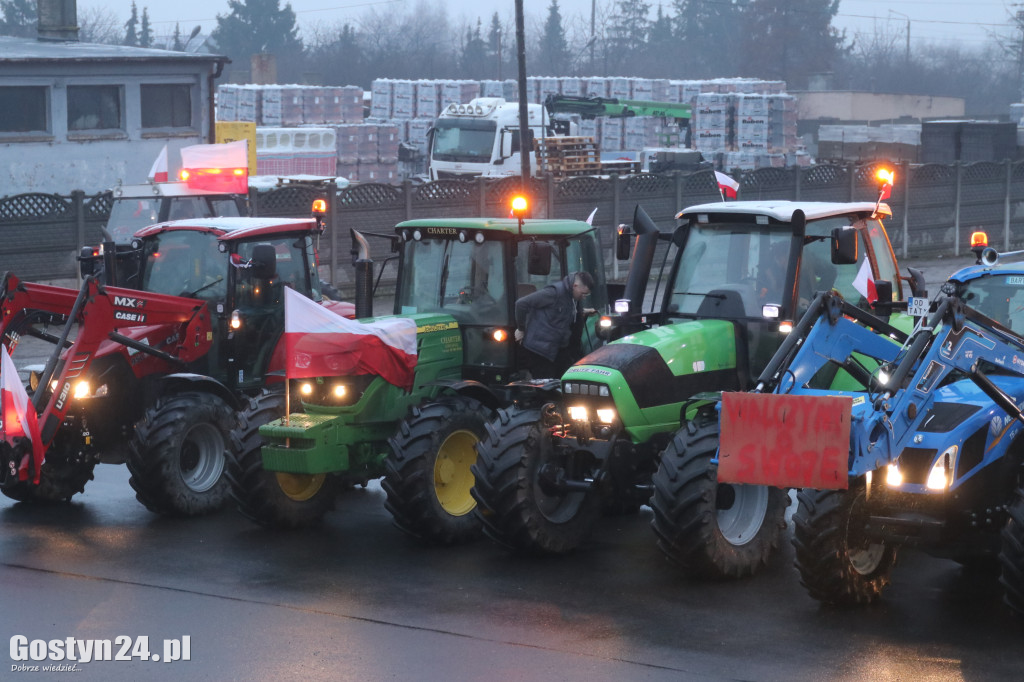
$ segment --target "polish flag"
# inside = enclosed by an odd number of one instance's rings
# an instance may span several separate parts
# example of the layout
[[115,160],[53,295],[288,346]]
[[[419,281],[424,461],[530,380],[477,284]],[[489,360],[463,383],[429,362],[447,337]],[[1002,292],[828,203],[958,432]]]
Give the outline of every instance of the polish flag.
[[721,172],[715,171],[715,175],[720,191],[724,197],[733,198],[733,199],[737,198],[738,190],[740,186],[738,182],[731,177]]
[[891,196],[892,185],[886,182],[881,185],[880,190],[878,201],[879,202],[888,200]]
[[285,345],[287,353],[286,370],[288,378],[305,378],[354,374],[377,374],[392,384],[408,390],[412,389],[417,356],[415,321],[404,318],[390,318],[364,323],[342,317],[291,289],[285,287]]
[[169,178],[168,169],[167,145],[165,144],[160,153],[154,162],[149,172],[148,178],[154,182],[167,182]]
[[871,304],[878,300],[877,292],[874,284],[874,280],[868,259],[865,259],[862,264],[853,282],[854,288]]
[[191,188],[227,193],[244,194],[248,193],[248,140],[241,140],[229,143],[192,145],[181,149],[182,164],[181,178]]
[[[0,438],[13,445],[15,438],[28,438],[32,445],[33,469],[35,473],[34,483],[39,484],[39,473],[44,455],[44,449],[36,412],[18,375],[17,370],[7,351],[6,347],[0,344],[0,421]],[[27,457],[20,469],[27,475]]]

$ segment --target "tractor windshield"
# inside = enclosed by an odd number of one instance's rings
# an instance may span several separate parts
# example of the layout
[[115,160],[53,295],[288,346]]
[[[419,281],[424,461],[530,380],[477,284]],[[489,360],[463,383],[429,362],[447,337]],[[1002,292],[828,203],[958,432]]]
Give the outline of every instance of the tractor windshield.
[[407,314],[422,312],[446,312],[464,324],[507,324],[508,307],[505,289],[506,277],[502,245],[499,241],[465,242],[449,239],[425,239],[406,242],[396,308],[396,312]]
[[755,230],[747,223],[741,225],[719,224],[700,224],[692,226],[671,290],[667,294],[667,312],[691,316],[737,319],[760,316],[763,303],[782,303],[786,265],[792,240],[791,230],[764,225]]
[[180,230],[163,233],[146,241],[143,250],[142,275],[142,290],[173,295],[200,298],[204,300],[223,300],[226,295],[227,254],[219,252],[217,236],[211,233],[192,230]]
[[1017,273],[994,274],[968,281],[962,298],[968,305],[1020,335],[1024,335],[1024,275]]

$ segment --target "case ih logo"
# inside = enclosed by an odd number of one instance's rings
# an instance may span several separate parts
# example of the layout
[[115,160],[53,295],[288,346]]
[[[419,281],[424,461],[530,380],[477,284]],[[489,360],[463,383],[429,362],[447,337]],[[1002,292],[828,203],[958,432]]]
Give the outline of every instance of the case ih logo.
[[145,300],[137,298],[120,296],[114,296],[114,305],[118,307],[133,308],[143,308],[145,305]]
[[115,320],[137,323],[142,323],[147,319],[145,314],[133,311],[144,307],[147,302],[143,299],[133,297],[115,296],[114,303],[115,307],[128,308],[133,310],[114,310],[114,317]]

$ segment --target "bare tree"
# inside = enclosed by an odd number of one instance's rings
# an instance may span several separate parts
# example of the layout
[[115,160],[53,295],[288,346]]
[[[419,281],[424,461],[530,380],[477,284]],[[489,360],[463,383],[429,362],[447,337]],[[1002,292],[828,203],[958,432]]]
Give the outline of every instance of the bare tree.
[[79,39],[84,42],[107,44],[121,44],[124,36],[122,29],[124,24],[122,20],[105,6],[92,6],[84,7],[80,6],[78,11]]

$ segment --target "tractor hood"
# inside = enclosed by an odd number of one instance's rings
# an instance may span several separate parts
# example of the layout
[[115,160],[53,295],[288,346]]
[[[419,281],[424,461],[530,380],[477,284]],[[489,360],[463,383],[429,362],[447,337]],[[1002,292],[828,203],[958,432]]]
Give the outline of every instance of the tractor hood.
[[678,423],[681,404],[691,396],[712,387],[718,390],[739,389],[736,367],[737,360],[734,323],[722,320],[701,320],[674,324],[638,332],[601,347],[567,370],[561,379],[567,401],[577,394],[610,397],[624,423],[641,428],[657,424]]

